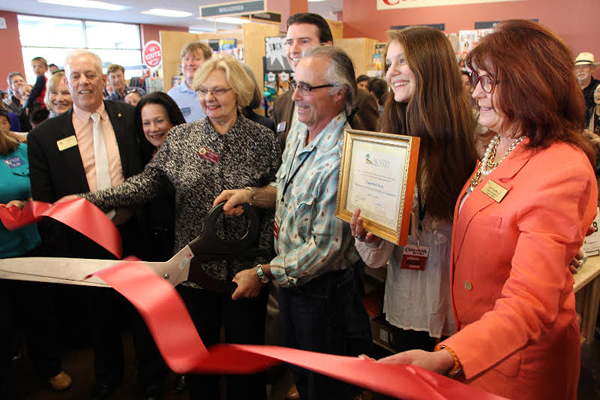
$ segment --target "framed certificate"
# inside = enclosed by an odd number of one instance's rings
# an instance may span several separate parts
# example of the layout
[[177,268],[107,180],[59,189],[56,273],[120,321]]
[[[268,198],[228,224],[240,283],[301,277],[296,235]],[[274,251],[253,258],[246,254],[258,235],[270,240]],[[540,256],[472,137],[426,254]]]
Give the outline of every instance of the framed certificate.
[[380,237],[397,245],[405,245],[408,237],[417,167],[420,139],[416,137],[356,130],[346,130],[345,135],[343,156],[341,161],[336,214],[339,219],[349,222],[355,209],[360,207],[365,229]]

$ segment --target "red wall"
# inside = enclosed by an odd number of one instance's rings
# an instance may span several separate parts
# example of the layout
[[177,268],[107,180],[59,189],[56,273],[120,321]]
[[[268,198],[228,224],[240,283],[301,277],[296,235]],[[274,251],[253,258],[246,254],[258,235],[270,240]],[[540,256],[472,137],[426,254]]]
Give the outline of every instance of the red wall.
[[155,25],[141,24],[140,26],[141,30],[141,34],[142,48],[147,41],[154,40],[160,42],[160,38],[159,31],[163,30],[188,32],[190,28],[184,27],[180,27],[159,25]]
[[[456,33],[460,30],[473,30],[475,21],[494,21],[518,18],[535,19],[554,31],[566,41],[575,55],[583,51],[590,51],[595,55],[597,62],[600,58],[600,42],[597,29],[600,12],[600,0],[579,0],[575,1],[559,0],[531,0],[434,7],[412,8],[397,10],[376,10],[377,0],[363,0],[359,1],[345,1],[343,11],[344,37],[369,37],[382,41],[386,41],[385,31],[395,25],[408,25],[445,23],[446,33]],[[600,76],[598,69],[595,74]]]
[[2,43],[2,62],[0,62],[0,88],[6,90],[8,86],[6,80],[7,75],[11,72],[16,71],[24,72],[24,65],[22,56],[20,39],[18,29],[17,13],[12,12],[0,11],[0,16],[6,20],[7,29],[0,29],[0,43]]

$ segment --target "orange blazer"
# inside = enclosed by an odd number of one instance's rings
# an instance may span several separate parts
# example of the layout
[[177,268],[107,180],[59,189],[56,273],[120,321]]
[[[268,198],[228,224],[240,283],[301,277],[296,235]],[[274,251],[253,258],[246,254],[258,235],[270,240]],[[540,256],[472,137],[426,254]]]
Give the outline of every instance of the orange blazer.
[[[592,165],[582,151],[566,143],[555,143],[548,148],[534,151],[525,148],[527,138],[468,196],[459,213],[459,207],[468,185],[463,188],[455,211],[451,258],[451,281],[453,310],[457,325],[457,333],[443,342],[459,356],[467,383],[511,399],[576,399],[580,357],[580,334],[576,318],[572,276],[567,265],[581,246],[587,229],[595,217],[598,198],[598,189]],[[499,203],[481,191],[490,179],[508,191]]]

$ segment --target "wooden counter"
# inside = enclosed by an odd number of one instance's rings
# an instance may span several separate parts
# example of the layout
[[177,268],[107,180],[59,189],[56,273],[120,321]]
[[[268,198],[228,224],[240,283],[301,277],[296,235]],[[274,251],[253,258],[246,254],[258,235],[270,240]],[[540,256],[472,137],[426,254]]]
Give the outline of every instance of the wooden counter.
[[581,291],[582,295],[582,322],[581,329],[582,341],[589,343],[593,342],[596,323],[598,315],[600,300],[600,256],[588,257],[590,258],[578,269],[578,273],[574,275],[574,289],[575,293]]

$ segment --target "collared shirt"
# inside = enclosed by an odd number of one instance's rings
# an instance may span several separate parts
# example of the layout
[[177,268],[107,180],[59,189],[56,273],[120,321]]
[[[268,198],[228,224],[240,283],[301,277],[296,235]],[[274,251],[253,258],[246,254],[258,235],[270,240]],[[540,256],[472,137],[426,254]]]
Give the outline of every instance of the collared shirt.
[[168,93],[178,105],[183,114],[187,123],[202,119],[206,116],[201,106],[196,92],[189,88],[184,80],[182,83],[171,88]]
[[125,96],[128,92],[133,90],[137,91],[140,95],[140,97],[142,97],[147,94],[146,93],[142,88],[136,87],[132,87],[126,86],[122,96],[118,94],[116,90],[111,94],[106,97],[105,100],[109,100],[116,101],[125,102]]
[[[91,191],[97,191],[96,168],[93,135],[93,126],[94,122],[91,117],[92,113],[80,109],[74,105],[73,108],[72,120],[84,169],[90,190]],[[103,102],[100,107],[95,111],[99,113],[101,117],[101,125],[103,132],[108,156],[112,187],[120,184],[124,179],[119,150],[115,134]]]
[[344,130],[350,128],[344,112],[341,112],[306,146],[308,130],[305,124],[298,122],[291,128],[287,141],[282,164],[277,173],[276,223],[279,227],[278,235],[275,240],[275,248],[278,255],[271,261],[271,272],[280,286],[301,285],[327,272],[349,268],[359,259],[351,237],[349,224],[335,217],[339,170],[342,153]]

